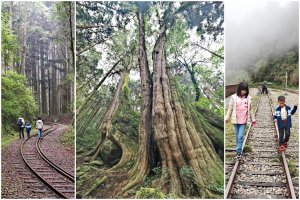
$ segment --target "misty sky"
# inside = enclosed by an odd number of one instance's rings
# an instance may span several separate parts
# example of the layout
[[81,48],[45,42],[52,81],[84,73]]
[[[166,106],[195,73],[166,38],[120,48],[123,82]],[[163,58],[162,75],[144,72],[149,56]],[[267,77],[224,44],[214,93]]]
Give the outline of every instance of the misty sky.
[[226,85],[236,83],[242,79],[239,78],[245,75],[245,70],[262,58],[272,56],[276,56],[291,50],[298,50],[299,20],[299,7],[298,2],[292,1],[283,2],[267,1],[227,1],[225,5],[225,52],[226,74]]

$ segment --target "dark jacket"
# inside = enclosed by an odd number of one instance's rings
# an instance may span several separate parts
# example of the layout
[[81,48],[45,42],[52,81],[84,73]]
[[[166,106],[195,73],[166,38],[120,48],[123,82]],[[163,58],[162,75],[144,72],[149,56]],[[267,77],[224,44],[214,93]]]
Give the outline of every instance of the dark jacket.
[[[294,106],[293,110],[292,111],[290,107],[286,105],[285,107],[287,112],[287,128],[291,128],[292,126],[292,122],[291,115],[292,115],[296,112],[297,108],[297,106]],[[277,120],[278,128],[284,128],[284,126],[281,116],[281,108],[280,106],[276,108],[275,114],[272,118]]]

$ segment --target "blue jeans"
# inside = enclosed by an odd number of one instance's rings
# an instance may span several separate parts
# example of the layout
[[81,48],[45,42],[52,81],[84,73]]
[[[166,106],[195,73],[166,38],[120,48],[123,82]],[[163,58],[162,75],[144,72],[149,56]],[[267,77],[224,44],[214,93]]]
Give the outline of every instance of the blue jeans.
[[289,141],[290,135],[290,128],[287,127],[287,125],[283,125],[283,128],[279,128],[279,145],[283,145],[285,143]]
[[234,124],[235,131],[236,137],[236,146],[237,144],[236,150],[237,154],[242,154],[243,136],[244,136],[244,135],[246,124]]
[[38,137],[41,138],[42,138],[42,129],[38,129]]

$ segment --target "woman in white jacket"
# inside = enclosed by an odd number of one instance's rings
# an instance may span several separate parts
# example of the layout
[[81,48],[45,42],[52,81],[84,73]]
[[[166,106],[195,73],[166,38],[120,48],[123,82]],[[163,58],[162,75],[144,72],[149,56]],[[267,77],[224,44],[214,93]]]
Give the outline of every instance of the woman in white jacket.
[[249,95],[249,91],[248,84],[244,82],[243,82],[238,85],[237,93],[233,95],[232,94],[225,119],[226,123],[228,122],[230,117],[231,117],[231,121],[234,125],[236,137],[236,142],[237,148],[236,146],[237,159],[241,159],[242,153],[243,138],[247,121],[250,121],[255,127],[256,123],[254,115],[254,114],[251,110],[251,101],[252,97]]
[[38,119],[36,123],[36,127],[38,130],[38,136],[41,140],[42,138],[42,132],[43,126],[43,122],[39,116]]

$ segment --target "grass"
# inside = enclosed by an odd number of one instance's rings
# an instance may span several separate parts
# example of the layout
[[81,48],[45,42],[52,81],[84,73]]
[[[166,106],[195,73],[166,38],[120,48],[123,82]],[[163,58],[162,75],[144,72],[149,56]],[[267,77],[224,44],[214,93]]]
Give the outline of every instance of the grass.
[[292,160],[289,160],[288,162],[288,166],[290,173],[292,177],[293,178],[298,176],[297,166],[296,166]]
[[[18,133],[16,134],[2,134],[2,141],[1,145],[2,149],[6,147],[14,141],[18,139],[19,136]],[[24,134],[25,136],[25,133]]]
[[72,126],[66,131],[67,132],[60,137],[60,141],[66,146],[74,146],[74,127]]
[[252,152],[252,147],[248,145],[245,145],[243,151],[245,152],[243,153],[248,153]]

